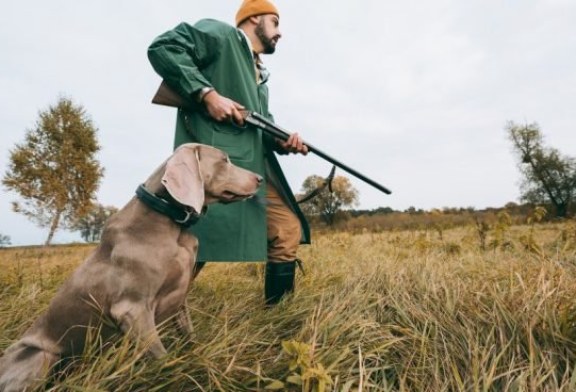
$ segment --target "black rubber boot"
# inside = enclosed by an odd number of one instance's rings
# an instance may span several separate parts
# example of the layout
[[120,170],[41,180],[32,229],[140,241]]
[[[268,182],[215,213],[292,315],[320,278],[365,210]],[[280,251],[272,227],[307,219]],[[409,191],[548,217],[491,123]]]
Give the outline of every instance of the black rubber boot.
[[294,291],[294,282],[296,261],[284,262],[279,263],[269,262],[266,264],[265,279],[265,285],[264,289],[265,293],[265,299],[266,305],[274,305],[278,303],[286,293],[290,293]]

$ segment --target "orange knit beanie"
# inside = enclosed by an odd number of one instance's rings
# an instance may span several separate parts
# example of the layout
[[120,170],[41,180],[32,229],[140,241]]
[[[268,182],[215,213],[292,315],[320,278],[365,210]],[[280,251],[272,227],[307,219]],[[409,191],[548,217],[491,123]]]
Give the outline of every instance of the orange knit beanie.
[[240,25],[244,20],[250,17],[265,14],[272,14],[279,15],[277,8],[268,0],[243,0],[242,4],[236,15],[236,26]]

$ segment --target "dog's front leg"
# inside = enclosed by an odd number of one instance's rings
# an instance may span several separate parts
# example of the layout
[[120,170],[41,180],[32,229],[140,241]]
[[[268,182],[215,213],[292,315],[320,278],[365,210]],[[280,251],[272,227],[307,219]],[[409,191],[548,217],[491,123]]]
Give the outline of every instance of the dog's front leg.
[[190,322],[190,316],[187,308],[184,303],[177,313],[176,318],[176,324],[180,333],[187,338],[191,338],[192,334],[192,326]]
[[167,352],[160,339],[155,323],[153,312],[144,305],[126,301],[111,306],[111,315],[117,320],[122,330],[125,334],[134,338],[138,342],[144,344],[148,351],[153,357],[158,358],[164,356]]

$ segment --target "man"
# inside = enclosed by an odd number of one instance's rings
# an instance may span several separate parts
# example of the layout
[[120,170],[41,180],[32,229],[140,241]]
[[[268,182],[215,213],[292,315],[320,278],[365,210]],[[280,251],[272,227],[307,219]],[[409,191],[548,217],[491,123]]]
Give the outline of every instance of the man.
[[260,58],[260,54],[273,54],[280,37],[278,9],[267,0],[244,0],[236,15],[236,27],[214,20],[204,19],[193,25],[183,23],[156,38],[148,49],[148,57],[153,67],[168,86],[186,100],[189,104],[178,110],[175,141],[176,146],[188,142],[197,142],[212,145],[227,152],[235,164],[261,174],[265,179],[257,198],[225,206],[211,206],[205,216],[191,229],[200,241],[198,259],[202,264],[207,261],[266,261],[265,298],[267,304],[276,304],[285,294],[294,291],[294,280],[298,244],[310,242],[309,227],[295,200],[274,153],[300,153],[304,155],[309,151],[296,132],[285,142],[273,139],[257,129],[245,125],[241,113],[244,109],[257,112],[269,118],[267,81],[269,75]]

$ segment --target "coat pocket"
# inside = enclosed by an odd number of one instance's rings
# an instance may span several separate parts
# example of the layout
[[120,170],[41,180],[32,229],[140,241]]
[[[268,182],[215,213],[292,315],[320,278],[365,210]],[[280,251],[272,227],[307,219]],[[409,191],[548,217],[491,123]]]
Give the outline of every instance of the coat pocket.
[[252,161],[254,158],[254,132],[246,128],[240,128],[234,125],[219,123],[213,123],[214,131],[212,135],[212,145],[225,151],[233,161]]

